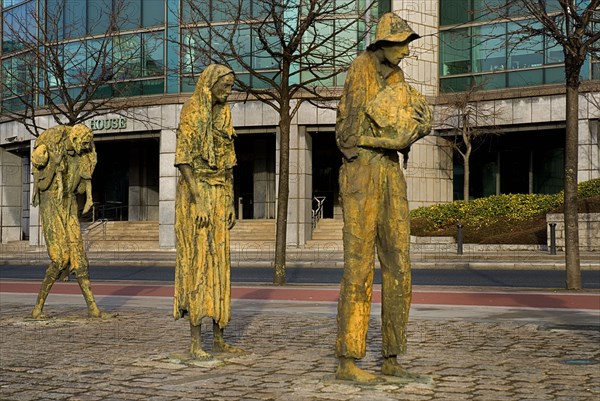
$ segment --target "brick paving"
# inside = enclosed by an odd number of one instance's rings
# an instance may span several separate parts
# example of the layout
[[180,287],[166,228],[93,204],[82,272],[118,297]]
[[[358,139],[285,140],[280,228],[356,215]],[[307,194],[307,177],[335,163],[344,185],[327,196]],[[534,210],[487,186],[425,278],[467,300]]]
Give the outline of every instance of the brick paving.
[[[80,296],[76,305],[65,302],[46,306],[53,318],[45,321],[27,319],[31,305],[11,299],[12,295],[2,294],[0,302],[0,400],[133,400],[156,401],[194,400],[454,400],[534,400],[597,401],[600,397],[600,365],[571,365],[562,363],[567,360],[600,360],[600,333],[595,325],[553,328],[522,320],[480,320],[476,319],[412,317],[410,321],[408,354],[401,359],[410,372],[422,375],[419,380],[411,382],[394,381],[373,385],[359,385],[335,380],[333,374],[336,364],[333,348],[335,340],[335,313],[311,312],[310,304],[301,311],[274,304],[267,308],[234,308],[232,321],[225,334],[229,342],[248,351],[244,356],[217,355],[218,366],[196,366],[177,363],[176,355],[185,351],[189,344],[188,322],[172,320],[167,302],[149,299],[135,306],[116,301],[108,310],[119,315],[106,321],[87,320]],[[380,319],[373,316],[369,333],[367,357],[362,362],[362,367],[377,372],[380,363]],[[206,320],[205,343],[209,346],[210,330]]]

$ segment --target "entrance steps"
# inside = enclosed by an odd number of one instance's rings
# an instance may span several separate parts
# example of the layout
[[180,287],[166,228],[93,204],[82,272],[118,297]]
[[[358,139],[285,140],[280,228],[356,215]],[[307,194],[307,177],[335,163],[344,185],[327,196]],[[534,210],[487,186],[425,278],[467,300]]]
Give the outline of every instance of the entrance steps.
[[159,246],[159,221],[97,221],[82,228],[85,243],[87,251],[120,250],[132,250],[157,249]]
[[[82,225],[86,251],[121,251],[154,250],[159,249],[159,223],[155,221],[99,221],[86,225]],[[276,221],[272,219],[250,219],[246,220],[238,220],[231,233],[232,250],[256,246],[267,247],[274,246],[275,240]],[[313,238],[304,245],[304,249],[321,249],[324,245],[329,249],[343,249],[342,231],[343,227],[343,219],[321,219],[313,232]],[[440,253],[456,251],[456,243],[453,237],[419,237],[411,236],[411,251],[418,253]]]
[[321,219],[313,231],[312,238],[311,240],[307,241],[306,246],[308,247],[325,242],[330,243],[342,244],[343,236],[342,238],[343,223],[343,219]]
[[230,241],[235,242],[275,242],[276,223],[275,219],[243,219],[241,220],[237,220],[236,224],[230,233]]

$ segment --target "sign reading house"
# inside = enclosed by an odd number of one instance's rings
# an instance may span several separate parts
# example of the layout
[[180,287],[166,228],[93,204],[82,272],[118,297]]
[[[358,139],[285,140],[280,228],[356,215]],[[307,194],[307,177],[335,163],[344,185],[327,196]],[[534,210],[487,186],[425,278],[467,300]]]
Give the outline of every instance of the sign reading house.
[[116,118],[104,118],[91,120],[87,123],[92,131],[107,130],[127,129],[127,119],[122,117]]

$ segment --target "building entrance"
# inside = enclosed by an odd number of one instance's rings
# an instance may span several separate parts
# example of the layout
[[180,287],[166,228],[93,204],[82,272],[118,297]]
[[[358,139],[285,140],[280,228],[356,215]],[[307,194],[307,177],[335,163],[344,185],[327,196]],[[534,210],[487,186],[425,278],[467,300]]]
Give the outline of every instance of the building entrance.
[[98,139],[95,140],[98,162],[92,180],[94,200],[95,204],[94,219],[141,221],[158,221],[159,187],[159,143],[158,138],[149,138],[147,139],[103,141]]
[[313,200],[313,211],[318,206],[318,202],[322,204],[322,218],[341,218],[341,208],[339,204],[339,187],[338,176],[342,161],[342,155],[339,151],[336,144],[334,132],[317,132],[312,134],[312,175],[313,197],[319,200]]
[[241,219],[275,219],[275,153],[275,134],[240,134],[235,140],[235,145],[237,164],[234,168],[234,199],[236,210],[236,218]]

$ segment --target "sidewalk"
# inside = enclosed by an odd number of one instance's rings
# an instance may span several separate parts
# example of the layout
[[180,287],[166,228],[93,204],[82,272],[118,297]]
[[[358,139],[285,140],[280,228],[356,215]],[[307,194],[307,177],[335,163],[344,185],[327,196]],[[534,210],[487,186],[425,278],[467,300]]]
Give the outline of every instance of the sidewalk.
[[[556,255],[551,255],[545,250],[538,250],[523,246],[492,246],[465,247],[464,254],[460,255],[442,248],[437,251],[422,252],[418,249],[411,249],[412,268],[469,269],[483,269],[492,267],[496,269],[564,269],[564,252],[560,252]],[[141,249],[134,243],[123,242],[116,250],[96,251],[92,248],[87,253],[91,264],[108,265],[134,265],[175,266],[175,249]],[[302,248],[292,247],[287,248],[287,267],[320,267],[343,268],[343,250],[340,244],[324,242],[320,244]],[[272,267],[275,251],[273,242],[231,242],[231,259],[233,267]],[[24,242],[0,245],[0,264],[27,264],[42,265],[50,263],[45,247],[33,247]],[[582,251],[580,256],[582,270],[600,270],[600,252],[588,252]]]
[[[533,400],[597,401],[600,396],[600,365],[591,363],[600,362],[600,309],[547,308],[484,306],[436,305],[416,301],[411,309],[408,351],[401,359],[406,369],[422,377],[412,381],[390,380],[384,384],[360,385],[334,380],[335,365],[336,304],[317,295],[318,288],[304,288],[307,294],[303,301],[277,300],[264,294],[287,293],[285,288],[264,286],[253,292],[233,290],[232,320],[226,331],[227,341],[248,351],[244,356],[216,355],[216,363],[181,364],[179,355],[189,347],[189,329],[185,321],[174,321],[171,315],[172,297],[158,294],[150,295],[134,288],[102,291],[102,283],[94,283],[100,308],[119,315],[107,321],[85,320],[85,306],[81,294],[66,295],[62,288],[71,284],[60,284],[49,296],[46,309],[53,319],[38,322],[27,318],[35,301],[35,291],[29,290],[20,293],[0,292],[0,400],[133,400],[156,401],[195,400],[284,400],[288,401],[339,400]],[[367,355],[360,365],[377,373],[381,364],[380,305],[374,304],[369,333]],[[205,320],[205,346],[209,349],[210,329]],[[506,299],[519,299],[515,291],[502,293]],[[427,292],[428,288],[415,288],[416,297]]]

